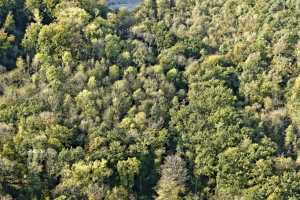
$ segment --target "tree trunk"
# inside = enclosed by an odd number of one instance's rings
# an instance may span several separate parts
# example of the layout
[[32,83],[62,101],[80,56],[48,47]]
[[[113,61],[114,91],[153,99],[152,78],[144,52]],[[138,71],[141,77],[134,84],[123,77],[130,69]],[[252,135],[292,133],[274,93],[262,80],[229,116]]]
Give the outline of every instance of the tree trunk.
[[151,0],[151,7],[153,11],[153,17],[156,21],[158,18],[157,4],[156,0]]
[[170,0],[170,8],[172,8],[176,6],[175,3],[175,1],[174,0]]

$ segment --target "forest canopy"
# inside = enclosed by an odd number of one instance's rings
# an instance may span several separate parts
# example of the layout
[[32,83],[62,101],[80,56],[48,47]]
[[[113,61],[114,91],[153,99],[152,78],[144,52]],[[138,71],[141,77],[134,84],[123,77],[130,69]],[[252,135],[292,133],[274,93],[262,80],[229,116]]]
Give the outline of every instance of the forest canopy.
[[73,200],[261,200],[300,200],[300,3],[296,0],[145,0],[136,8],[130,11],[125,8],[111,9],[105,0],[0,0],[0,199]]

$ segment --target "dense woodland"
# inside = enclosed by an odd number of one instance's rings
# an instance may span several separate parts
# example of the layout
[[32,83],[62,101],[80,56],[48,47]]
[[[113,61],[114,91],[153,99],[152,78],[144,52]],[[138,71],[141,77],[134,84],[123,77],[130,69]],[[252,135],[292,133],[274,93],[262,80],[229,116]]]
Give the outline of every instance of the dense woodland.
[[234,200],[300,200],[300,2],[296,0],[146,0],[132,12],[125,9],[110,10],[104,0],[0,0],[0,199],[35,200]]

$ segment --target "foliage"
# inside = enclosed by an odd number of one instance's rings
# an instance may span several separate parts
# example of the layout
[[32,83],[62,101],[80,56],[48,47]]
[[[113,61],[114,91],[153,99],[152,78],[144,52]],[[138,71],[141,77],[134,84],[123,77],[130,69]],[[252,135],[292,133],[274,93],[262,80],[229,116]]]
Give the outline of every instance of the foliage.
[[144,0],[136,9],[129,11],[123,8],[112,10],[104,0],[0,0],[0,199],[47,199],[120,200],[149,199],[165,200],[194,199],[281,199],[285,200],[300,199],[300,69],[300,20],[299,5],[298,1],[260,0]]

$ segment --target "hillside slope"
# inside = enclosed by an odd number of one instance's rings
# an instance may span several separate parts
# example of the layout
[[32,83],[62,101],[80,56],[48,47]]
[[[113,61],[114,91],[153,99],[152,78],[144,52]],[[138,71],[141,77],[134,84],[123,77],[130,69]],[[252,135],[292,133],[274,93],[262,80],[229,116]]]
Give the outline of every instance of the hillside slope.
[[238,199],[251,200],[295,200],[300,198],[300,17],[298,1],[260,0],[146,0],[131,12],[125,9],[115,10],[108,8],[104,1],[90,0],[1,0],[0,5],[0,19],[4,19],[0,27],[0,199],[87,200],[230,200]]

